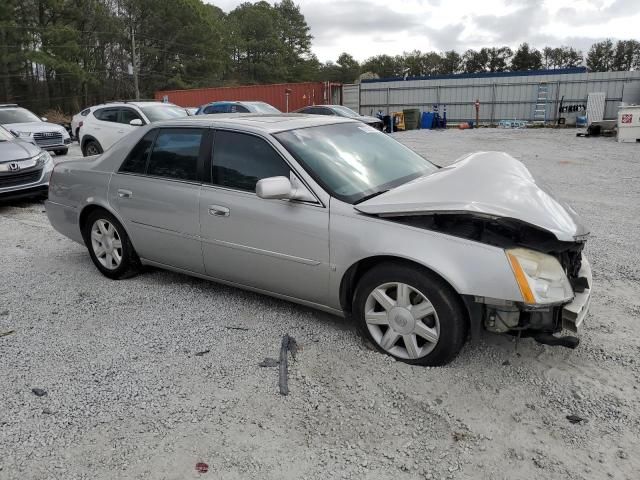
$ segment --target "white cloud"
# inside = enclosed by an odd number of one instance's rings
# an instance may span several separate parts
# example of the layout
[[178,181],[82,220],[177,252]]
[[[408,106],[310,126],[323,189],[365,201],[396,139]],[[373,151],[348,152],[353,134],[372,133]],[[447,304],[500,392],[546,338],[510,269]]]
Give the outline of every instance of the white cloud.
[[[335,60],[342,51],[350,52],[358,61],[377,54],[393,55],[416,49],[424,51],[456,49],[461,52],[469,48],[506,45],[515,48],[524,41],[535,47],[570,45],[586,52],[591,43],[607,37],[617,39],[637,38],[637,27],[640,23],[640,0],[459,0],[453,1],[431,0],[403,0],[399,2],[384,0],[293,0],[299,4],[314,37],[312,49],[321,61]],[[206,0],[228,12],[245,0]]]

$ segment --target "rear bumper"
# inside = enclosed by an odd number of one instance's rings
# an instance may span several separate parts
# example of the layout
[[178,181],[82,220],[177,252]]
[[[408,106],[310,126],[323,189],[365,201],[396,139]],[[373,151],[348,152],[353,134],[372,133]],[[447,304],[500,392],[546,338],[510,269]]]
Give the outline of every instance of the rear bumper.
[[566,329],[577,332],[587,315],[590,304],[591,296],[591,290],[593,286],[592,273],[590,264],[583,254],[581,267],[579,273],[579,277],[583,277],[587,278],[589,287],[582,292],[576,292],[573,301],[563,307],[562,314],[562,326]]
[[81,244],[84,244],[79,224],[79,213],[76,208],[47,200],[45,203],[45,209],[49,220],[54,229],[65,236]]

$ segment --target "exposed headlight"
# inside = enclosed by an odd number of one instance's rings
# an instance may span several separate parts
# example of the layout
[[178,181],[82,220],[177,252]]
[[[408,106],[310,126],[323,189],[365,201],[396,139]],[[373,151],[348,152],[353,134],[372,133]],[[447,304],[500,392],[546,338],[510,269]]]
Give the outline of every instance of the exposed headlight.
[[35,158],[36,162],[36,166],[40,166],[52,161],[52,157],[50,155],[47,151],[44,151],[36,157]]
[[539,305],[559,303],[570,301],[574,295],[571,285],[559,261],[553,256],[523,248],[507,249],[506,253],[514,273],[515,278],[519,286],[524,302],[531,305]]

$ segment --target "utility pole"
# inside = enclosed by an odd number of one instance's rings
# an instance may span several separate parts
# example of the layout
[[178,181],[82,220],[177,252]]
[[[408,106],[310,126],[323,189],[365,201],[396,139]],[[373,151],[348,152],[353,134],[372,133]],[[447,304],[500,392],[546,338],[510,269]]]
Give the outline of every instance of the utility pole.
[[139,91],[138,78],[137,68],[136,53],[135,34],[133,25],[131,29],[132,49],[132,65],[134,85],[135,95],[135,100],[140,100],[140,95]]

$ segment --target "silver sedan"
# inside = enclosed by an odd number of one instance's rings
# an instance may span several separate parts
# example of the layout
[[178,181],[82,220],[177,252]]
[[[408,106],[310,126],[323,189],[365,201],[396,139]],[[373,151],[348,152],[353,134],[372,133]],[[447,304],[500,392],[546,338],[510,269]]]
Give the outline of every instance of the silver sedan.
[[46,206],[49,219],[57,231],[86,246],[94,263],[103,274],[116,280],[136,274],[142,265],[152,265],[267,294],[354,319],[359,329],[379,350],[411,364],[441,365],[453,360],[469,336],[483,328],[495,332],[534,336],[538,342],[576,347],[577,337],[556,335],[564,328],[577,331],[587,312],[592,282],[589,264],[582,252],[588,233],[573,210],[536,182],[524,165],[503,152],[482,152],[469,155],[441,169],[386,135],[355,120],[305,115],[253,115],[197,117],[142,126],[101,155],[81,162],[62,162],[55,167]]

